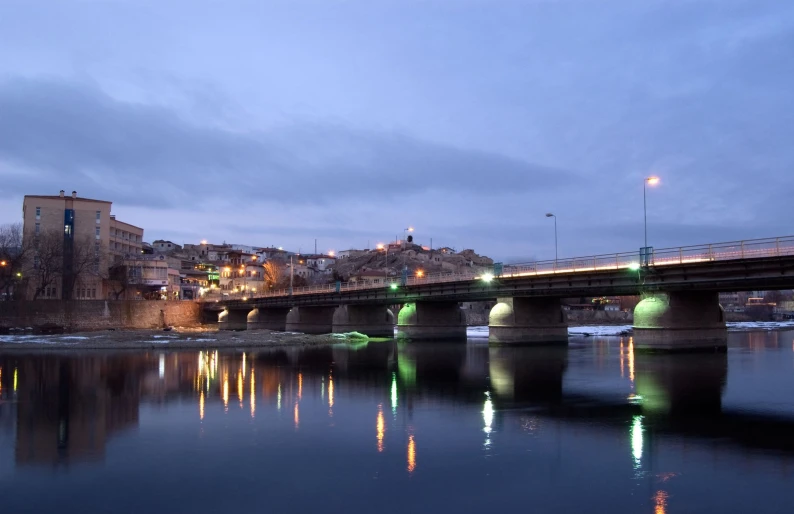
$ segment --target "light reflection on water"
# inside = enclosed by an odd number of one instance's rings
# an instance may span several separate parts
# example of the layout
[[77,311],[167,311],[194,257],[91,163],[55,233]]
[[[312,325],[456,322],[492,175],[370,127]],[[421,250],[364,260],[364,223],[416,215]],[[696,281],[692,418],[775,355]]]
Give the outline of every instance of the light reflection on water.
[[[515,509],[536,505],[543,511],[674,512],[678,511],[775,512],[774,505],[794,505],[791,483],[794,476],[794,348],[794,332],[732,334],[729,353],[697,355],[634,355],[632,338],[574,339],[569,347],[493,348],[478,344],[460,345],[372,343],[351,348],[262,349],[239,351],[49,354],[0,353],[0,483],[7,512],[50,512],[63,505],[90,513],[98,505],[114,505],[114,512],[141,512],[153,498],[175,511],[228,511],[231,505],[257,510],[264,502],[277,512],[339,509],[368,513],[375,501],[381,512],[436,511],[440,501],[452,512],[481,512],[496,504]],[[194,490],[228,490],[245,486],[250,493],[239,497],[195,495]],[[239,408],[229,409],[230,380],[236,381]],[[318,494],[300,494],[307,488]]]

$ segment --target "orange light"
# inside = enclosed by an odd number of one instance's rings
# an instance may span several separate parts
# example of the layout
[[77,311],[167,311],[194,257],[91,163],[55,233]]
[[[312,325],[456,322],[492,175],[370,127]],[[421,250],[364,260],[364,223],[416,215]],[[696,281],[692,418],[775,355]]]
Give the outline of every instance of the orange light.
[[417,270],[416,272],[416,276],[420,278],[424,276],[424,274],[423,270]]
[[376,428],[377,448],[378,452],[383,452],[384,448],[384,444],[383,444],[385,433],[385,421],[382,408],[382,405],[378,405],[378,412],[376,420]]
[[2,261],[0,261],[0,266],[6,266],[6,261],[4,260]]
[[659,177],[653,176],[646,178],[647,183],[652,186],[658,184],[660,180]]
[[384,248],[384,244],[382,243],[378,243],[377,245],[377,249],[379,250],[383,250]]
[[409,474],[413,472],[416,468],[416,444],[413,435],[410,435],[408,444],[407,453],[407,470]]

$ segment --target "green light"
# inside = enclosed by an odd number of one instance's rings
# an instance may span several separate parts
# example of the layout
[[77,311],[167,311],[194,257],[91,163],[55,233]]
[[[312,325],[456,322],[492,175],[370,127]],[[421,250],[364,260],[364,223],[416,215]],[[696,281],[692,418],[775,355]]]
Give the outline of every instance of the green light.
[[486,282],[490,282],[492,281],[494,277],[493,274],[489,273],[485,273],[481,278],[482,280]]
[[641,415],[634,416],[632,425],[630,429],[630,433],[632,450],[632,454],[634,459],[635,469],[640,468],[643,450],[643,436],[642,417]]
[[632,262],[632,263],[629,264],[629,269],[631,270],[635,270],[635,271],[640,269],[640,265],[641,264]]
[[389,287],[390,287],[391,290],[395,290],[399,287],[398,286],[396,283],[391,283]]
[[397,387],[396,374],[392,372],[391,396],[391,405],[393,414],[396,415],[396,412],[398,404],[398,391]]

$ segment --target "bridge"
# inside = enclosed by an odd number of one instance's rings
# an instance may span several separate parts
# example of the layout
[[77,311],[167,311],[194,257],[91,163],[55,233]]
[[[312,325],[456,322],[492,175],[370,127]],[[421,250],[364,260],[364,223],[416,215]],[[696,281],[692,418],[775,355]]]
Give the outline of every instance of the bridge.
[[725,348],[727,332],[717,293],[724,291],[774,290],[794,288],[794,236],[789,236],[654,250],[647,255],[631,252],[562,259],[506,266],[489,271],[428,274],[421,277],[384,277],[382,281],[366,283],[349,282],[265,292],[256,296],[206,303],[204,309],[221,311],[218,316],[220,329],[237,330],[261,328],[319,334],[356,331],[375,337],[394,337],[395,319],[390,306],[401,306],[396,323],[398,337],[413,340],[466,339],[466,324],[459,302],[493,300],[497,302],[489,315],[489,342],[499,344],[567,342],[567,325],[561,305],[561,298],[583,296],[643,295],[634,312],[635,347],[639,350],[684,350]]

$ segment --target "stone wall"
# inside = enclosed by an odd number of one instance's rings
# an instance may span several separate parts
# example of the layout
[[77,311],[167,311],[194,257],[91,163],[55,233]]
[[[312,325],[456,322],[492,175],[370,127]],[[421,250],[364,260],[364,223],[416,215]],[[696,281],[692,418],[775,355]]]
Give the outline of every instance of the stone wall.
[[58,331],[62,330],[68,332],[98,330],[113,328],[122,329],[140,329],[161,328],[165,326],[177,326],[188,327],[201,325],[201,306],[198,302],[184,301],[108,301],[100,300],[72,301],[36,300],[38,301],[18,301],[0,302],[0,332],[7,331],[12,328],[23,329],[30,327],[36,330]]
[[567,310],[566,315],[569,326],[582,325],[606,325],[615,324],[619,325],[626,324],[631,324],[633,321],[633,310],[621,311],[605,311]]

